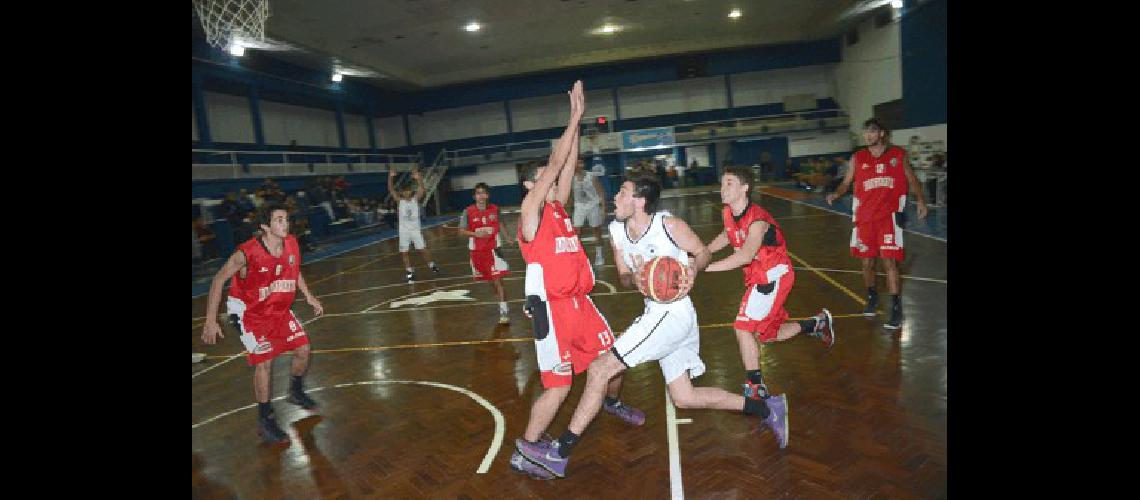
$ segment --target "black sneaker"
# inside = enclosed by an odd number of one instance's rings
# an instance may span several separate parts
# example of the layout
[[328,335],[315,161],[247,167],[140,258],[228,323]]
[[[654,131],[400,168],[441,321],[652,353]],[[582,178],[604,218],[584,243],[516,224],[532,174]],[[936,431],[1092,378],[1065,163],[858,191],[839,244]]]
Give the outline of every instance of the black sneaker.
[[298,391],[290,390],[287,399],[288,402],[300,406],[306,410],[313,410],[318,406],[315,400],[314,400],[302,391]]
[[290,441],[288,436],[278,425],[274,417],[266,418],[258,417],[258,434],[267,442],[274,444],[287,443]]
[[872,317],[877,314],[878,300],[878,294],[871,295],[869,294],[867,298],[867,304],[863,312],[863,316]]
[[828,309],[823,308],[820,313],[815,316],[816,322],[816,328],[807,334],[810,336],[820,340],[826,348],[830,349],[835,344],[835,335],[832,318],[831,314]]
[[884,328],[893,330],[900,328],[902,315],[901,306],[894,306],[891,310],[890,318],[883,326]]
[[406,272],[405,279],[408,284],[414,283],[415,278],[415,274],[414,271]]

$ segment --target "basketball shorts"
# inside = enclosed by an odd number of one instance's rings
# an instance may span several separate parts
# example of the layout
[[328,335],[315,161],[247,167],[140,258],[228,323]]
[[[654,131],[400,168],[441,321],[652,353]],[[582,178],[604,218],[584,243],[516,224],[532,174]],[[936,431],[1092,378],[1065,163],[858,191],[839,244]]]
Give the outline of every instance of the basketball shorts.
[[245,304],[236,298],[230,297],[227,301],[227,311],[230,321],[239,333],[239,338],[248,353],[247,360],[251,367],[273,359],[279,355],[309,344],[307,336],[300,321],[296,317],[291,310],[284,314],[269,316],[250,315],[245,313]]
[[532,319],[537,359],[543,385],[546,389],[571,385],[573,375],[585,371],[591,362],[613,345],[614,337],[612,330],[589,296],[572,297],[543,301],[538,295],[529,295],[525,306]]
[[784,308],[784,304],[795,282],[794,272],[789,268],[783,274],[773,279],[770,272],[769,283],[765,285],[756,284],[748,287],[743,296],[734,325],[735,329],[753,333],[760,342],[771,342],[776,339],[780,326],[787,320],[788,314]]
[[663,376],[667,385],[688,371],[689,378],[695,378],[704,373],[706,367],[699,356],[700,339],[696,313],[690,301],[680,307],[658,307],[653,304],[648,304],[645,310],[615,342],[611,351],[626,367],[630,368],[649,361],[658,361]]
[[488,249],[484,250],[470,250],[470,262],[472,270],[473,278],[478,281],[492,281],[509,274],[509,264],[502,258],[498,249]]
[[421,231],[405,231],[401,230],[399,233],[399,252],[407,252],[410,246],[414,244],[415,248],[421,250],[427,248]]
[[880,257],[885,259],[904,260],[905,256],[902,222],[899,213],[895,212],[891,216],[865,222],[856,222],[852,232],[850,247],[852,255],[861,258],[867,258]]
[[583,227],[583,223],[587,224],[591,227],[598,227],[602,226],[604,219],[604,215],[601,209],[600,203],[596,203],[591,205],[575,205],[572,217],[572,222],[575,227]]

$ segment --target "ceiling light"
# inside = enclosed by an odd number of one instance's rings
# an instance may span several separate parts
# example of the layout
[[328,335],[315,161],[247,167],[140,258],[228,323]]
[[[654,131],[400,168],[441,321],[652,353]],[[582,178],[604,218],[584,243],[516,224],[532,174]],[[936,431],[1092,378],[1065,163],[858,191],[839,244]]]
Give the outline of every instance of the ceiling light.
[[591,33],[597,35],[610,35],[622,31],[623,27],[620,25],[607,23],[596,29],[591,30]]
[[342,73],[337,72],[332,75],[332,81],[334,82],[338,82],[342,81],[343,77]]
[[729,18],[733,18],[734,19],[738,18],[742,16],[741,10],[739,8],[735,8],[731,10],[731,11],[728,15]]
[[245,52],[245,48],[243,44],[239,41],[234,40],[230,44],[228,50],[230,54],[236,57],[242,57]]
[[482,26],[477,22],[473,21],[466,25],[464,29],[469,32],[476,32],[480,30]]
[[891,0],[891,6],[895,9],[901,9],[903,6],[903,1],[901,0]]

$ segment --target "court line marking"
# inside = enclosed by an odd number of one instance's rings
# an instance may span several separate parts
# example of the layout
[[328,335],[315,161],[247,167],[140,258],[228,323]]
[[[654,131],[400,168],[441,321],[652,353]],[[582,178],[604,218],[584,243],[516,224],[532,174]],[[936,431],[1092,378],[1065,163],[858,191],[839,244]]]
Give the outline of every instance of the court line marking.
[[[337,384],[332,386],[307,389],[308,393],[320,392],[326,389],[340,388],[364,385],[384,385],[388,384],[423,385],[447,389],[464,394],[482,406],[490,412],[495,422],[495,430],[493,439],[476,473],[481,474],[486,474],[494,458],[499,452],[505,432],[505,420],[500,411],[486,399],[474,392],[464,388],[437,382],[413,380],[367,380],[358,382]],[[219,414],[192,425],[192,430],[229,415],[245,410],[255,408],[255,403]],[[279,396],[270,401],[282,401],[287,396]]]
[[[389,304],[396,301],[405,300],[409,298],[428,294],[432,292],[456,288],[463,286],[473,285],[473,282],[463,282],[450,285],[433,287],[428,289],[402,295],[368,307],[361,311],[361,313],[368,313],[379,307]],[[526,279],[523,277],[511,277],[502,279],[501,281],[516,281]],[[474,303],[456,304],[459,305],[475,305]],[[498,300],[493,303],[498,303]]]
[[808,263],[791,252],[787,251],[788,255],[800,263],[806,268],[841,290],[851,297],[860,304],[866,307],[866,301],[861,297],[846,287],[819,271]]
[[682,475],[682,470],[679,455],[679,441],[676,414],[675,409],[666,386],[665,392],[666,408],[667,437],[669,450],[670,484],[671,499],[684,499]]
[[[534,340],[533,335],[524,337],[510,337],[498,339],[491,339],[418,344],[401,344],[385,346],[370,346],[352,347],[311,350],[311,354],[325,354],[393,350],[440,347],[449,347],[471,345],[492,344],[514,342],[530,342]],[[706,329],[733,327],[735,323],[713,323],[715,324],[699,325],[699,328]],[[863,317],[863,313],[850,313],[846,314],[833,314],[832,318],[842,318]],[[207,356],[206,359],[228,358],[225,354],[224,355]],[[800,318],[789,318],[788,321],[796,321],[810,319],[807,317]],[[617,332],[616,335],[620,335],[625,332]],[[232,356],[244,354],[244,352]]]
[[[828,208],[820,207],[812,204],[778,195],[770,192],[761,190],[759,194],[770,196],[792,202],[833,213],[850,219],[851,215]],[[947,239],[903,228],[903,231],[947,243]]]

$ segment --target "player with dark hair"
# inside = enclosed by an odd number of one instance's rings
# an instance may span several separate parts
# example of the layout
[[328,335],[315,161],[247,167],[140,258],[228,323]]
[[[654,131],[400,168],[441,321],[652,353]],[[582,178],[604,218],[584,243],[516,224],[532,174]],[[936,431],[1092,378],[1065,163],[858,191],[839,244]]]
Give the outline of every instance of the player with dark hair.
[[473,195],[475,202],[464,209],[460,216],[458,230],[459,234],[468,237],[468,245],[473,278],[478,281],[485,281],[491,284],[499,300],[499,324],[510,324],[509,309],[501,279],[510,273],[508,263],[503,259],[499,249],[503,246],[501,235],[501,215],[498,205],[489,203],[490,186],[480,181],[474,188]]

